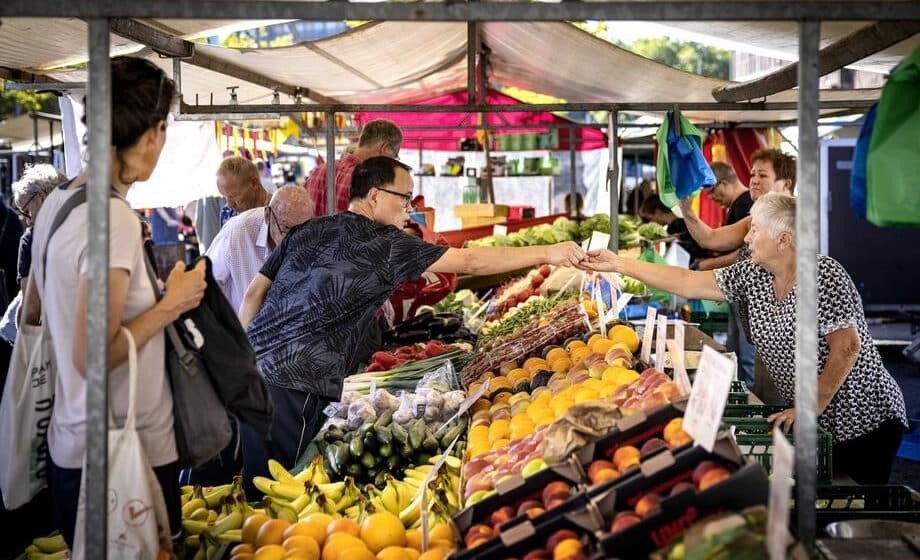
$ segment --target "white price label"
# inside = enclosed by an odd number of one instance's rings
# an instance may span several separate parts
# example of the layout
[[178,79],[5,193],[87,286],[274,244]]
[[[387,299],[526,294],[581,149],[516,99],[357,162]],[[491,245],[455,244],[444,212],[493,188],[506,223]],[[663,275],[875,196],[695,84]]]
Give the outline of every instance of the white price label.
[[610,234],[603,233],[598,231],[593,231],[591,237],[588,241],[587,251],[606,249],[609,247],[610,239]]
[[633,298],[633,294],[627,293],[622,293],[615,303],[615,309],[610,310],[612,315],[611,320],[619,316],[626,307],[631,299]]
[[657,311],[653,307],[648,307],[642,343],[642,349],[640,357],[644,363],[648,364],[650,360],[652,342]]
[[732,379],[733,369],[732,362],[708,346],[704,346],[684,418],[683,429],[700,445],[708,451],[712,451],[722,418]]
[[688,375],[684,365],[684,351],[682,346],[678,344],[673,338],[667,341],[669,355],[673,370],[673,379],[679,390],[682,396],[686,396],[690,394],[692,386]]
[[427,492],[429,484],[434,478],[445,463],[447,459],[461,435],[458,435],[443,452],[440,458],[433,466],[424,479],[420,489],[422,493],[421,498],[421,522],[422,544],[422,550],[427,552],[428,546],[428,494]]
[[792,481],[794,458],[794,449],[778,427],[773,428],[773,471],[771,475],[769,505],[767,524],[767,546],[770,560],[781,560],[786,558],[786,548],[788,532],[790,493],[792,485]]
[[596,305],[598,317],[598,324],[601,335],[606,338],[607,334],[606,323],[606,307],[604,304],[603,297],[601,291],[601,280],[597,279],[594,284],[593,293]]
[[508,227],[505,225],[497,224],[493,226],[493,235],[501,235],[506,236],[508,233]]
[[664,314],[657,316],[656,354],[656,366],[659,371],[665,371],[666,361],[667,318]]

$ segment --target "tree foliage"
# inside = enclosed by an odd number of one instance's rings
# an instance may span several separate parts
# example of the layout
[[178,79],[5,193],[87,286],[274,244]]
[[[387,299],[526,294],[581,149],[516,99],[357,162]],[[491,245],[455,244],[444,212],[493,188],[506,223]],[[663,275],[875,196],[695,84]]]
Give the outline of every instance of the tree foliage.
[[676,41],[661,37],[655,38],[645,38],[637,40],[625,47],[635,53],[675,68],[709,77],[724,79],[729,79],[731,53],[725,50],[712,47],[693,42],[681,41]]
[[47,93],[38,94],[34,92],[28,91],[9,90],[4,88],[0,81],[0,121],[32,111],[40,111],[58,113],[56,100],[53,94]]

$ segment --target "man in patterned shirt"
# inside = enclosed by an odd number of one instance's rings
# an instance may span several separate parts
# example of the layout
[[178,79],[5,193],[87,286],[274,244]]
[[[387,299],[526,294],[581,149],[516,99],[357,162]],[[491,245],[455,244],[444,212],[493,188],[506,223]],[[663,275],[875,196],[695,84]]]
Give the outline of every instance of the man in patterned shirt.
[[270,440],[265,442],[252,428],[242,426],[245,479],[264,473],[269,456],[290,469],[322,425],[322,412],[329,402],[340,400],[343,380],[371,355],[370,326],[377,310],[401,284],[421,277],[426,271],[489,275],[547,263],[572,267],[585,257],[581,247],[571,242],[539,247],[498,247],[459,249],[431,244],[402,231],[412,199],[413,182],[407,165],[387,157],[373,157],[359,164],[353,172],[348,212],[313,219],[291,232],[272,254],[248,288],[239,315],[255,351],[257,361],[272,396],[274,411]]
[[219,193],[226,199],[226,205],[220,211],[221,227],[231,218],[250,209],[267,206],[270,196],[267,191],[262,187],[257,167],[254,163],[244,157],[233,156],[224,159],[219,166],[217,174],[217,185]]
[[391,120],[379,119],[368,122],[362,130],[357,147],[353,153],[347,153],[339,160],[335,162],[335,207],[333,212],[327,212],[327,168],[325,163],[320,163],[310,174],[304,185],[311,198],[316,215],[325,215],[346,210],[349,206],[351,179],[352,173],[357,165],[371,157],[382,156],[397,159],[403,138],[400,129]]

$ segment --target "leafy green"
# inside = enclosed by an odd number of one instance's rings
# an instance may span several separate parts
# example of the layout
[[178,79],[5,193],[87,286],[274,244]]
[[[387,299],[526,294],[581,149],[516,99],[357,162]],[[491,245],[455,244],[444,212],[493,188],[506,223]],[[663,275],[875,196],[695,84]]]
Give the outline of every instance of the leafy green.
[[652,241],[654,241],[668,237],[668,233],[665,227],[656,223],[650,222],[638,226],[637,231],[640,237]]

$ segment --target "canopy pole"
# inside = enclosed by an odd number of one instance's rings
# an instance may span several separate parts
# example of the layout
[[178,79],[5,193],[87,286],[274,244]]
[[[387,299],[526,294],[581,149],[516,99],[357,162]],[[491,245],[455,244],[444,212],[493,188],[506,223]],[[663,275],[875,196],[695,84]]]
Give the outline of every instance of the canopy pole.
[[173,77],[178,95],[180,104],[183,100],[182,93],[182,83],[181,58],[173,58],[172,61]]
[[817,259],[820,231],[820,200],[818,177],[819,158],[817,129],[818,111],[820,21],[804,20],[799,23],[799,61],[798,72],[799,94],[799,152],[797,160],[798,196],[796,223],[796,334],[795,346],[796,386],[794,433],[796,452],[795,486],[796,492],[798,538],[809,547],[814,547],[816,531],[815,507],[816,485],[816,426],[818,351],[817,329],[818,295],[817,291],[818,281]]
[[423,183],[424,175],[421,173],[423,152],[422,147],[422,141],[420,138],[418,141],[418,156],[419,162],[417,170],[419,183],[419,195],[424,195],[423,187]]
[[577,192],[576,169],[575,133],[574,127],[569,126],[568,129],[569,149],[570,161],[570,209],[569,211],[570,217],[575,217],[579,216],[577,208]]
[[476,95],[476,54],[478,50],[478,24],[475,22],[467,22],[467,104],[471,105],[477,102]]
[[326,188],[327,192],[326,199],[326,215],[332,215],[336,213],[335,155],[335,112],[331,111],[327,111],[325,116],[326,120]]
[[108,503],[107,480],[108,424],[107,384],[109,261],[109,224],[111,121],[111,107],[110,38],[109,21],[105,19],[94,19],[89,21],[88,34],[89,51],[88,128],[89,152],[87,198],[87,250],[88,276],[86,374],[86,511],[84,531],[85,557],[105,560],[107,553],[107,519]]
[[608,249],[614,252],[618,252],[618,218],[620,202],[619,168],[618,151],[618,110],[612,110],[608,112],[608,137],[609,147],[608,186],[610,190],[610,237]]

